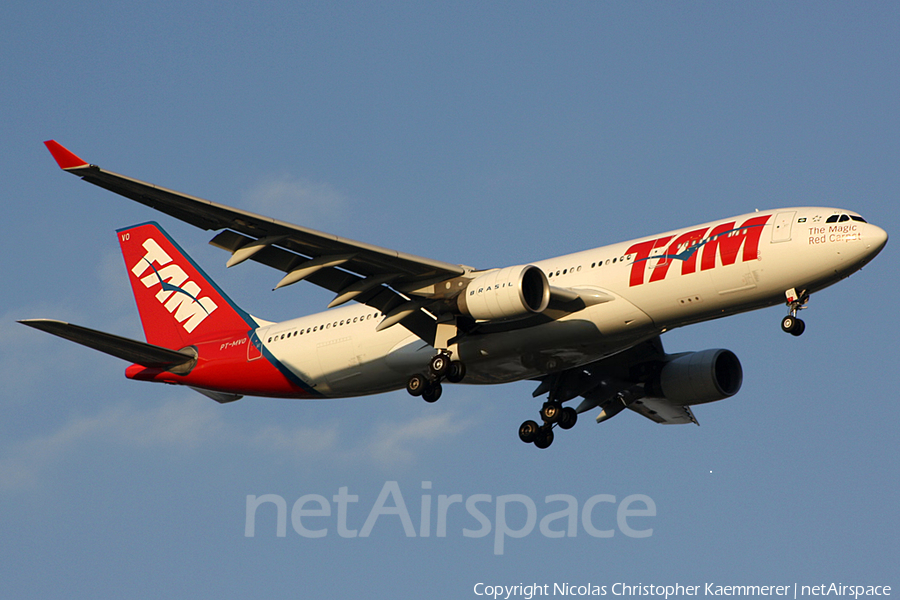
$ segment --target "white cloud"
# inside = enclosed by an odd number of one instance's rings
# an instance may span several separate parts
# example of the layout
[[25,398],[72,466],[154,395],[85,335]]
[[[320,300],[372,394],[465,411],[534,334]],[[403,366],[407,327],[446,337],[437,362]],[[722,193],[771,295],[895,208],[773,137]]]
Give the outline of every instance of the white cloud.
[[451,436],[457,435],[469,427],[472,423],[458,419],[450,412],[420,417],[406,423],[382,423],[377,427],[373,438],[365,442],[365,454],[383,466],[412,463],[415,457],[413,446],[422,446],[435,441],[441,443]]
[[337,447],[338,437],[338,431],[333,428],[287,428],[277,425],[268,425],[245,435],[248,445],[268,453],[273,453],[282,456],[299,458],[310,455],[330,451]]
[[416,418],[405,422],[382,422],[375,425],[370,436],[348,442],[336,424],[294,427],[271,423],[256,425],[231,422],[222,407],[198,395],[180,398],[147,407],[127,402],[105,409],[94,415],[74,417],[54,431],[9,444],[0,451],[0,491],[13,491],[31,488],[51,477],[54,469],[89,445],[113,445],[118,453],[123,449],[151,450],[162,449],[184,455],[211,449],[240,449],[244,454],[253,452],[301,462],[313,457],[328,456],[330,460],[352,465],[387,468],[414,463],[421,449],[439,441],[442,447],[448,436],[457,436],[473,424],[448,412]]
[[345,215],[347,203],[346,197],[340,192],[327,183],[316,183],[287,174],[270,176],[243,194],[242,203],[248,210],[280,220],[307,227],[317,227],[330,225],[338,221]]
[[12,490],[30,487],[38,483],[53,466],[65,460],[85,444],[99,442],[145,448],[159,446],[183,450],[195,448],[202,443],[213,441],[223,433],[225,426],[220,416],[215,413],[212,407],[204,407],[201,402],[179,402],[171,401],[156,407],[141,409],[129,404],[120,404],[102,411],[96,415],[75,417],[54,431],[13,444],[5,449],[0,457],[0,490]]

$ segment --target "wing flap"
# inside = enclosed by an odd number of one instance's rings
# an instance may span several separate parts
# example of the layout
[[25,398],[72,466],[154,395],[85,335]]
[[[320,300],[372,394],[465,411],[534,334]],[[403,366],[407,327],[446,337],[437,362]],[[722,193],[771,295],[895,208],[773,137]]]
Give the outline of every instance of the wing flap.
[[194,355],[138,341],[60,321],[48,319],[30,319],[18,321],[22,324],[51,334],[105,353],[118,358],[150,368],[163,368],[169,370],[174,368],[191,366],[196,359]]
[[[344,293],[347,289],[368,279],[335,267],[324,267],[303,278],[313,284],[338,294]],[[352,297],[355,301],[376,309],[384,315],[411,300],[383,284],[379,283]],[[287,273],[302,265],[308,258],[289,251],[276,245],[269,245],[253,255],[248,259]],[[428,343],[434,344],[436,332],[436,320],[419,309],[394,323],[399,323]],[[227,230],[218,234],[210,243],[215,246],[231,252],[235,252],[255,241],[249,237]],[[396,280],[400,275],[390,274],[377,277],[386,280]]]
[[688,406],[674,405],[661,398],[651,398],[647,397],[636,401],[629,405],[628,408],[655,422],[662,424],[684,424],[693,423],[699,425],[691,410]]

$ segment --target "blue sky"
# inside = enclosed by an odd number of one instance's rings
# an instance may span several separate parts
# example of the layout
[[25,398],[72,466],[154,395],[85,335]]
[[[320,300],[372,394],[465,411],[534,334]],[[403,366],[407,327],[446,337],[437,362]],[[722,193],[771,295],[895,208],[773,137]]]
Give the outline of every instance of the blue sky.
[[[727,347],[744,363],[744,388],[735,398],[695,409],[701,426],[661,427],[630,412],[597,426],[587,417],[543,453],[516,440],[516,427],[540,408],[529,383],[483,388],[453,386],[432,406],[402,392],[326,403],[252,398],[222,407],[189,390],[125,381],[123,362],[20,326],[16,318],[53,317],[133,337],[142,335],[114,235],[116,228],[157,219],[243,308],[273,321],[321,310],[331,295],[303,285],[272,292],[279,275],[253,263],[225,271],[226,255],[206,244],[211,236],[60,172],[40,142],[52,138],[107,169],[199,196],[398,250],[484,268],[517,264],[773,206],[832,205],[851,208],[895,235],[900,183],[900,7],[895,3],[193,3],[35,2],[3,6],[0,42],[0,175],[3,185],[0,393],[0,576],[4,596],[20,598],[85,597],[474,597],[474,584],[820,584],[897,585],[899,477],[893,411],[900,383],[896,363],[896,241],[858,275],[812,297],[803,338],[785,336],[778,307],[687,328],[663,336],[669,352]],[[325,537],[277,536],[273,505],[259,509],[254,537],[245,536],[246,496],[278,495],[291,507],[302,496],[356,495],[347,526],[359,530],[389,482],[399,490],[418,531],[422,497],[490,495],[482,509],[495,526],[487,537],[466,537],[479,523],[457,505],[449,513],[446,535],[407,537],[399,515],[381,515],[367,537],[341,538],[336,517],[309,517],[310,528],[328,528]],[[657,515],[628,521],[652,536],[632,539],[617,528],[615,504],[596,504],[594,526],[614,529],[613,538],[591,537],[579,521],[575,537],[508,537],[495,555],[498,497],[529,498],[541,518],[564,507],[546,496],[571,495],[580,507],[598,495],[650,497]],[[511,529],[525,524],[526,508],[512,501],[506,513]]]

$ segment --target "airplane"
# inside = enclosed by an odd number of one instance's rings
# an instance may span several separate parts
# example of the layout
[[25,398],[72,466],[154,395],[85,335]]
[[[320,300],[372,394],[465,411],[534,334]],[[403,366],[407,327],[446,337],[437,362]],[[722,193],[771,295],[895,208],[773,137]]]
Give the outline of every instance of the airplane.
[[[789,311],[780,323],[783,331],[799,337],[806,327],[798,315],[814,294],[861,269],[884,248],[888,233],[851,210],[821,207],[793,207],[755,212],[526,264],[482,269],[424,258],[340,237],[193,197],[101,169],[50,139],[45,144],[60,168],[87,181],[205,230],[218,231],[209,243],[230,253],[228,268],[250,260],[284,273],[275,290],[304,280],[335,293],[327,311],[278,323],[260,319],[240,309],[156,223],[149,222],[116,231],[146,337],[145,343],[55,320],[31,319],[19,322],[131,362],[124,373],[130,379],[188,386],[222,404],[248,396],[308,399],[347,398],[404,389],[430,403],[441,397],[443,382],[482,385],[527,380],[538,382],[532,397],[547,396],[539,412],[541,422],[527,420],[519,427],[519,439],[543,449],[552,445],[555,429],[571,429],[581,413],[599,408],[598,424],[628,409],[661,424],[699,424],[690,407],[734,396],[742,386],[743,372],[739,358],[726,348],[667,354],[660,336],[671,329],[784,303]],[[578,407],[563,404],[581,397]]]

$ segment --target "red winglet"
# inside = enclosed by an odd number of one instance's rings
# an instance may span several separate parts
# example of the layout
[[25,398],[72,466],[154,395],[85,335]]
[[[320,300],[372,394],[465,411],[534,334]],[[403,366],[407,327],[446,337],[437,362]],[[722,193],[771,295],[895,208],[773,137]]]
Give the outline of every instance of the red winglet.
[[88,166],[87,162],[80,158],[70,151],[54,140],[49,140],[44,142],[46,146],[60,167],[65,170]]

